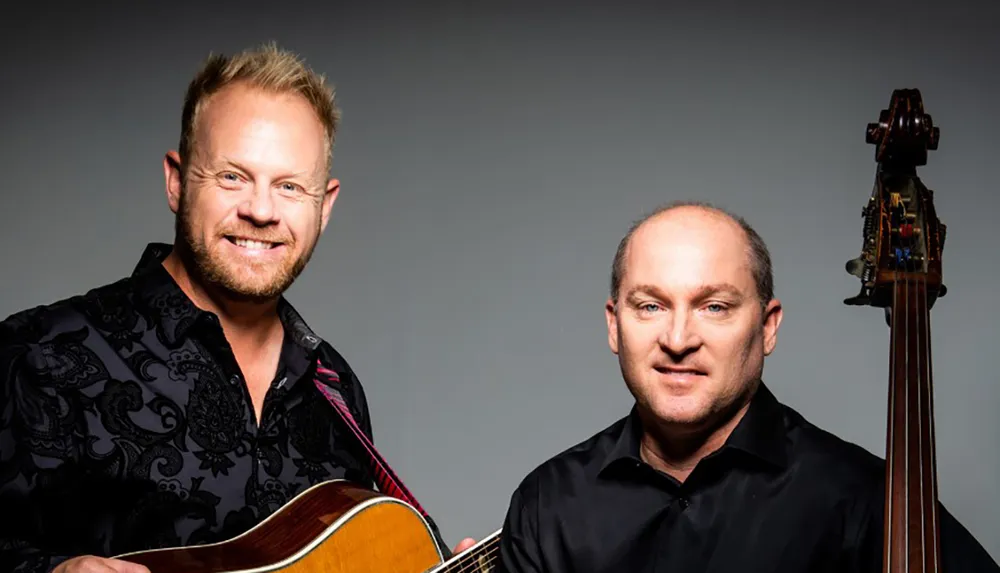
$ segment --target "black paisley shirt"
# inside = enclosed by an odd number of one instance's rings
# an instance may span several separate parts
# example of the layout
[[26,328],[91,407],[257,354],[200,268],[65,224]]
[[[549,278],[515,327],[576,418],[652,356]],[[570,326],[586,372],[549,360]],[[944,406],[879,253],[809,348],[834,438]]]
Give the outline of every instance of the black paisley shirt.
[[366,435],[373,435],[364,390],[344,358],[313,332],[285,299],[279,308],[286,333],[278,372],[267,394],[259,426],[239,369],[216,316],[195,307],[160,264],[171,245],[150,243],[131,276],[76,297],[17,313],[0,324],[0,571],[47,571],[66,558],[84,554],[112,556],[132,551],[221,541],[246,531],[309,486],[328,479],[345,478],[373,487],[366,457],[332,407],[311,383],[310,373],[317,357],[341,375],[348,404]]

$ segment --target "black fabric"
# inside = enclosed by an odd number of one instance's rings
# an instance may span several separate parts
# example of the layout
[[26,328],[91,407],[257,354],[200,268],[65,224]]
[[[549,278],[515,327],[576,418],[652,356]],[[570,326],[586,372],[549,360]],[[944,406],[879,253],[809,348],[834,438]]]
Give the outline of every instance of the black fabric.
[[69,557],[88,553],[108,557],[132,551],[223,541],[249,529],[307,488],[324,480],[345,479],[374,488],[365,452],[311,380],[316,358],[339,373],[350,410],[367,436],[373,437],[365,392],[346,360],[312,331],[286,300],[280,300],[280,316],[286,332],[278,372],[267,393],[259,425],[240,371],[216,315],[196,308],[161,265],[171,245],[149,244],[131,276],[82,295],[17,313],[0,324],[0,571],[45,571]]
[[[673,572],[876,573],[882,571],[884,463],[881,459],[810,424],[800,415],[778,401],[762,383],[745,415],[722,448],[701,460],[683,484],[640,460],[641,423],[635,410],[598,434],[534,468],[513,493],[501,537],[501,570],[512,573]],[[1000,569],[970,533],[941,506],[943,571],[952,572],[1000,573]]]

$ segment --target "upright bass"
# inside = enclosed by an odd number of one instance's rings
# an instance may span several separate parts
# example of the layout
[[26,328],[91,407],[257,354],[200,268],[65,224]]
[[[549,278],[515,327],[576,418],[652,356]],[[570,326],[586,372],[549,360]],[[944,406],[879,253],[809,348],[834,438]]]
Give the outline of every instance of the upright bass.
[[845,264],[848,272],[862,279],[861,293],[844,301],[847,305],[864,305],[883,309],[890,332],[884,537],[883,573],[938,572],[941,566],[935,444],[933,384],[930,333],[930,311],[936,301],[948,292],[942,281],[942,257],[946,228],[936,215],[932,191],[921,182],[916,168],[927,163],[928,151],[938,149],[939,129],[924,110],[920,91],[913,89],[894,90],[888,108],[881,111],[878,122],[867,125],[866,142],[874,144],[877,169],[873,192],[863,210],[863,243],[861,255]]

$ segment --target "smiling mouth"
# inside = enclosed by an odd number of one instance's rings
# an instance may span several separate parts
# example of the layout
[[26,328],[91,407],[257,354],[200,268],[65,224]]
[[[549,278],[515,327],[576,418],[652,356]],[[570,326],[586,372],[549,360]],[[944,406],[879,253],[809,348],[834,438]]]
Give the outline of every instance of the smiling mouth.
[[282,243],[269,242],[249,239],[231,236],[226,236],[226,239],[237,246],[247,249],[254,250],[267,250],[276,248],[282,245]]

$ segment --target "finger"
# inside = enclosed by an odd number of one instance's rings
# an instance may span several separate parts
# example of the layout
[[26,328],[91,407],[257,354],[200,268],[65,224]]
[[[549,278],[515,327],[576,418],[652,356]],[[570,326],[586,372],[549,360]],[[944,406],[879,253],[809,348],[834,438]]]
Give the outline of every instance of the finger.
[[105,563],[113,569],[110,570],[116,573],[150,573],[148,568],[139,564],[117,559],[108,559]]
[[94,556],[82,556],[76,558],[70,559],[60,564],[52,573],[119,573],[109,564],[107,559]]
[[458,553],[462,552],[475,545],[476,541],[471,538],[465,538],[461,541],[460,541],[453,551],[453,553]]
[[106,559],[93,557],[81,560],[66,570],[67,572],[78,573],[118,573],[118,570],[113,567]]

